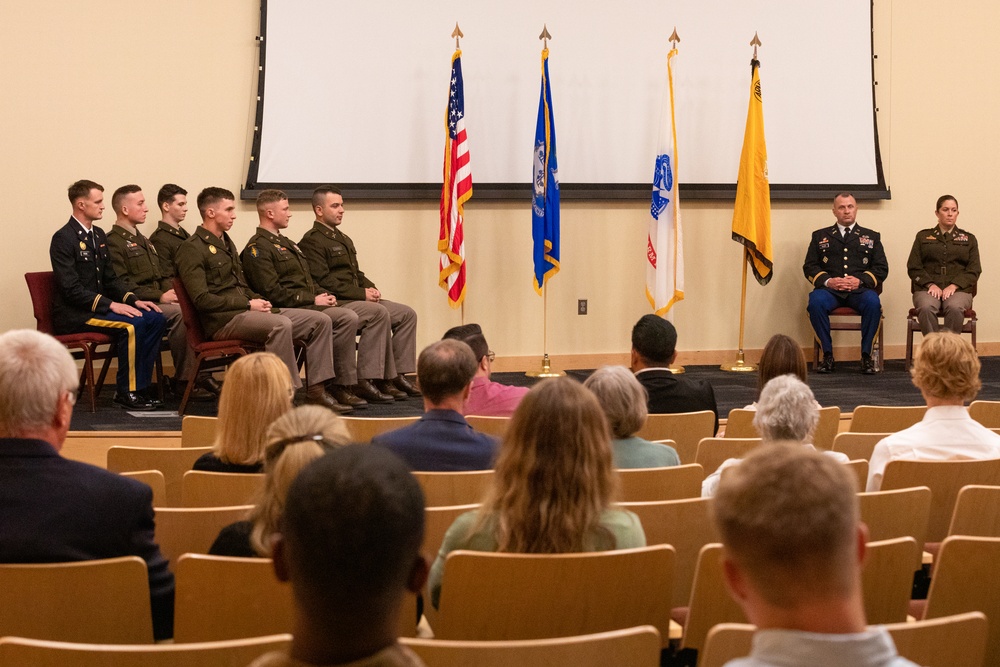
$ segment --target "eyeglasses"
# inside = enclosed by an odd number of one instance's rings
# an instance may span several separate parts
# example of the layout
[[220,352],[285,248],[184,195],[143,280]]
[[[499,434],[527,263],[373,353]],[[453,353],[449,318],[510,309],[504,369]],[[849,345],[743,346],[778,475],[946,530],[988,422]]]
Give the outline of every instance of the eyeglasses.
[[494,362],[494,361],[496,357],[496,353],[491,350],[487,352],[487,357],[490,363]]

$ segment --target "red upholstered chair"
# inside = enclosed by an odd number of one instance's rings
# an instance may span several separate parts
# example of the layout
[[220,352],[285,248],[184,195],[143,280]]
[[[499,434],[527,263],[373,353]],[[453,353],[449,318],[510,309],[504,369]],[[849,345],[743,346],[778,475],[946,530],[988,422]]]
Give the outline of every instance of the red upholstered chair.
[[[226,366],[241,356],[259,349],[259,345],[252,342],[238,339],[216,341],[206,337],[197,311],[180,278],[175,277],[173,284],[187,332],[187,339],[190,347],[196,355],[195,367],[193,377],[196,377],[205,362],[209,362],[207,367]],[[178,414],[182,416],[192,390],[196,383],[192,381],[187,383],[187,387],[178,408]]]
[[[845,305],[834,309],[830,314],[830,331],[861,331],[861,317],[858,311]],[[879,326],[873,344],[872,354],[876,361],[876,367],[878,371],[884,371],[884,313],[880,317]],[[821,357],[821,348],[814,335],[814,355],[813,370],[819,366]],[[881,283],[876,289],[877,294],[882,294]]]
[[[907,322],[905,367],[907,371],[912,367],[914,333],[920,331],[920,327],[917,315],[918,312],[916,308],[912,308],[908,311]],[[976,349],[977,343],[977,315],[975,310],[970,308],[965,310],[963,314],[965,319],[961,332],[971,334],[971,342],[974,349]],[[972,295],[975,296],[977,292],[977,285],[972,285]],[[943,317],[939,314],[939,320]]]
[[[33,311],[38,331],[51,335],[71,351],[75,359],[82,359],[84,363],[80,383],[88,389],[91,413],[96,411],[96,396],[100,391],[107,374],[111,357],[115,357],[115,348],[113,339],[101,333],[86,333],[55,335],[52,317],[52,305],[55,286],[54,275],[52,271],[24,273],[32,303]],[[99,377],[95,381],[93,363],[95,359],[104,359]]]

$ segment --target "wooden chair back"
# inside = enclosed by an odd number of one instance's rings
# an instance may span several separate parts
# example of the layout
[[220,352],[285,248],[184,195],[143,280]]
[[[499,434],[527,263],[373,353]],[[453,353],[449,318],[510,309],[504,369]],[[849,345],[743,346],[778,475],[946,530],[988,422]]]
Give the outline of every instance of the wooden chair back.
[[484,471],[452,472],[417,472],[413,473],[423,489],[426,507],[440,507],[480,503],[493,479],[493,469]]
[[857,486],[858,490],[866,488],[869,466],[867,460],[861,459],[855,459],[844,463],[851,471],[857,482]]
[[292,632],[293,627],[293,604],[290,586],[277,580],[274,574],[271,560],[260,558],[235,558],[186,553],[177,560],[175,568],[176,584],[174,638],[175,643],[204,642],[247,638]]
[[939,542],[946,537],[958,494],[962,487],[971,484],[1000,485],[1000,459],[982,460],[924,461],[897,460],[891,461],[886,466],[881,489],[888,490],[921,486],[926,486],[931,489],[932,497],[926,540],[930,542]]
[[652,442],[669,446],[673,448],[677,454],[681,465],[693,464],[695,460],[697,451],[697,443],[686,443],[682,446],[669,438],[663,439],[652,440]]
[[649,502],[623,503],[622,507],[635,513],[642,523],[648,545],[669,544],[675,549],[674,583],[671,607],[686,606],[690,598],[692,585],[700,551],[704,545],[721,541],[710,514],[711,498],[689,498],[689,499]]
[[671,467],[649,468],[618,469],[620,484],[620,502],[646,502],[701,497],[701,483],[704,477],[704,469],[698,463]]
[[878,442],[887,437],[891,433],[866,433],[842,432],[835,435],[832,450],[843,453],[853,460],[861,459],[870,460],[873,451]]
[[265,474],[243,473],[222,473],[191,470],[184,474],[182,480],[182,507],[215,507],[254,504],[264,485]]
[[177,507],[181,505],[181,486],[183,474],[192,469],[195,461],[202,455],[211,451],[211,447],[173,447],[169,448],[157,447],[135,447],[113,446],[107,451],[107,469],[116,473],[150,470],[158,470],[163,474],[165,485],[165,507]]
[[214,443],[218,427],[218,417],[186,415],[182,418],[181,439],[181,447],[211,447]]
[[[832,448],[834,439],[838,432],[841,413],[840,408],[836,406],[820,408],[818,422],[813,437],[814,446],[822,450],[828,450]],[[729,412],[724,438],[760,438],[759,434],[752,423],[756,410],[734,409]]]
[[244,504],[243,506],[199,508],[157,508],[155,518],[155,540],[164,556],[168,558],[172,571],[181,556],[186,553],[206,554],[222,528],[232,523],[245,519],[253,506]]
[[247,639],[193,644],[161,644],[139,645],[67,643],[8,637],[0,638],[0,667],[63,667],[69,665],[83,667],[245,667],[261,655],[275,651],[287,651],[291,645],[292,635],[285,634]]
[[466,415],[464,419],[477,431],[501,438],[505,435],[510,422],[510,417],[488,416]]
[[969,485],[962,488],[958,494],[948,531],[948,535],[958,535],[984,537],[1000,537],[1000,486]]
[[680,649],[692,649],[700,651],[704,645],[709,630],[717,624],[726,622],[745,623],[747,619],[743,611],[728,593],[725,586],[722,564],[722,545],[717,543],[704,545],[700,551],[693,582],[687,618],[682,639],[680,645]]
[[756,414],[755,410],[738,408],[730,410],[726,423],[724,434],[724,438],[760,438],[760,434],[753,425],[753,419]]
[[403,639],[402,643],[411,649],[430,667],[465,667],[472,664],[478,667],[551,667],[557,665],[572,665],[576,667],[604,667],[608,665],[627,665],[631,667],[657,667],[660,663],[661,639],[655,627],[646,626],[580,636],[546,639],[507,641],[454,641],[434,639]]
[[900,537],[911,537],[915,539],[918,548],[922,550],[926,538],[928,521],[932,497],[931,491],[927,486],[919,487],[858,493],[861,519],[868,527],[870,541],[889,540]]
[[374,436],[407,426],[419,420],[419,416],[412,416],[408,417],[386,417],[376,418],[342,417],[354,442],[364,443],[369,442]]
[[[899,655],[917,664],[927,667],[983,667],[988,631],[988,623],[984,614],[973,612],[939,618],[889,624],[883,626],[891,635]],[[722,667],[729,661],[750,655],[755,625],[726,623],[715,626],[710,632],[704,650],[698,655],[698,667]]]
[[[1000,619],[1000,580],[996,575],[997,565],[1000,561],[1000,538],[952,536],[945,539],[936,559],[933,577],[928,595],[924,618],[930,619],[973,611],[981,612],[989,619]],[[1000,665],[1000,623],[989,623],[985,665]]]
[[7,635],[45,640],[108,643],[153,643],[153,635],[149,583],[146,563],[137,556],[65,563],[23,564],[0,564],[0,637]]
[[748,455],[752,450],[761,445],[762,439],[758,437],[744,438],[737,438],[733,437],[719,438],[704,438],[699,444],[696,458],[696,462],[701,465],[706,476],[716,472],[722,463],[731,458],[741,459]]
[[671,439],[676,443],[675,448],[682,464],[694,463],[698,444],[702,438],[714,436],[715,414],[709,410],[696,412],[669,414],[650,414],[644,426],[636,435],[641,438],[652,441]]
[[143,471],[132,471],[120,473],[123,476],[138,480],[150,487],[153,495],[153,506],[157,507],[165,505],[166,493],[164,475],[158,470],[145,470]]
[[914,572],[921,567],[921,550],[913,537],[901,537],[896,539],[868,542],[866,556],[862,571],[862,588],[867,622],[873,625],[905,621],[912,590]]
[[921,421],[926,410],[926,406],[879,406],[863,405],[855,408],[849,430],[856,433],[893,433],[909,427]]
[[428,557],[430,562],[433,562],[439,551],[445,535],[447,531],[458,516],[470,511],[476,510],[482,506],[478,504],[467,504],[454,506],[441,506],[435,507],[429,506],[425,508],[425,524],[424,537],[421,550]]
[[602,552],[544,555],[455,551],[448,556],[442,582],[436,639],[490,640],[540,639],[610,631],[645,625],[653,625],[660,634],[662,645],[668,641],[674,552],[670,546],[658,545],[641,548]]
[[984,426],[991,429],[1000,428],[1000,401],[975,400],[968,407],[970,417]]

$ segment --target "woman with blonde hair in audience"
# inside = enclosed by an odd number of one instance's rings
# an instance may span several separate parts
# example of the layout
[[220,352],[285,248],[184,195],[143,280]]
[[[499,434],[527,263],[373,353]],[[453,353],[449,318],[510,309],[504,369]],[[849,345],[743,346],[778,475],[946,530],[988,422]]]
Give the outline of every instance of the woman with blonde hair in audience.
[[501,442],[493,481],[480,510],[460,515],[447,532],[430,575],[431,602],[437,606],[447,554],[456,549],[514,553],[565,553],[613,550],[645,546],[645,536],[637,515],[611,505],[619,484],[612,464],[611,436],[606,417],[593,393],[571,378],[555,378],[541,381],[522,399]]
[[231,365],[227,371],[220,398],[217,432],[212,451],[199,458],[194,465],[195,470],[214,472],[243,473],[258,473],[262,471],[267,428],[277,418],[291,408],[293,390],[287,367],[274,353],[262,352],[243,356]]
[[277,418],[267,431],[264,465],[264,484],[247,519],[224,527],[210,549],[210,554],[243,557],[270,557],[270,536],[276,532],[288,490],[298,473],[310,463],[335,447],[351,442],[351,437],[343,420],[327,408],[308,404],[294,409]]
[[646,391],[630,370],[622,366],[605,366],[592,373],[583,384],[595,395],[603,409],[613,436],[612,447],[613,461],[615,468],[648,468],[680,465],[679,458],[674,448],[663,444],[650,442],[634,435],[644,426],[648,415]]
[[[812,440],[819,418],[819,407],[810,388],[799,378],[792,374],[785,374],[769,380],[761,392],[752,424],[761,435],[763,444],[787,444],[793,446],[803,446],[813,449]],[[702,497],[714,496],[724,469],[740,462],[736,457],[725,461],[702,482]],[[842,464],[848,462],[848,457],[841,452],[823,451]]]
[[[792,374],[804,383],[808,385],[808,371],[806,359],[799,344],[787,335],[781,334],[775,334],[769,339],[764,348],[758,366],[758,386],[757,393],[759,397],[765,385],[773,378],[788,374]],[[743,409],[755,410],[756,402]]]

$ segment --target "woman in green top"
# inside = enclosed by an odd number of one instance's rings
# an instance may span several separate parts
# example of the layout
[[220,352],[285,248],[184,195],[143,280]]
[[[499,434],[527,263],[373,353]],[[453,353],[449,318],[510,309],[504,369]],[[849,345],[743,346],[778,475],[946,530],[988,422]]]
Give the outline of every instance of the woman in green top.
[[433,605],[437,606],[447,554],[456,549],[517,553],[563,553],[612,550],[645,546],[645,536],[637,515],[612,506],[618,483],[612,461],[610,431],[604,414],[593,394],[572,378],[558,378],[541,381],[523,398],[500,445],[493,483],[479,510],[460,515],[449,529],[430,574],[429,588]]
[[648,417],[646,391],[630,370],[622,366],[606,366],[597,370],[586,379],[584,386],[595,394],[605,413],[614,439],[612,443],[613,463],[616,468],[647,468],[673,466],[681,464],[674,448],[663,444],[650,442],[635,435],[644,425]]

